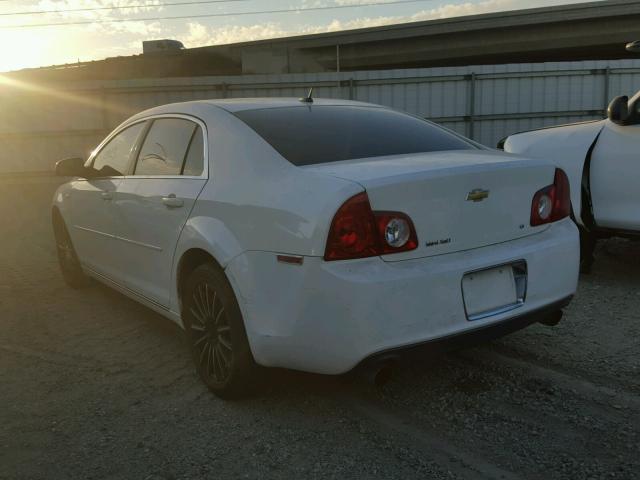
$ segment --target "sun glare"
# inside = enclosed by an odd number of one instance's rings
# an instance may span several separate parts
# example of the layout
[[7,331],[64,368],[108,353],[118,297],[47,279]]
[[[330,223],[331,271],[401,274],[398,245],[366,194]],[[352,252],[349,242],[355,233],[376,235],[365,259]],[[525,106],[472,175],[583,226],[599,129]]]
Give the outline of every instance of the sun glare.
[[0,29],[0,45],[2,45],[2,51],[0,54],[0,72],[6,72],[29,67],[50,65],[59,61],[59,53],[63,51],[63,47],[60,43],[62,35],[57,35],[53,30],[41,30],[37,32],[33,30],[5,29]]

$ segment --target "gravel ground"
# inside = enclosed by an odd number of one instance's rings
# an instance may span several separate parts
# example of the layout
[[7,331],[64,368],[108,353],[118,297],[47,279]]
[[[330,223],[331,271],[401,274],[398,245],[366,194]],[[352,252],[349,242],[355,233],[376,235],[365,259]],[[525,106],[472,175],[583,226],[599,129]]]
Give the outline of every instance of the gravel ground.
[[592,274],[581,277],[579,292],[559,327],[536,325],[488,344],[425,361],[404,362],[388,385],[378,390],[349,378],[337,378],[282,371],[269,372],[268,387],[256,397],[238,402],[224,402],[209,394],[196,377],[179,331],[160,316],[99,284],[78,292],[65,287],[58,272],[48,216],[50,199],[56,184],[50,179],[0,179],[0,207],[3,247],[0,254],[0,478],[108,478],[171,479],[194,478],[471,478],[541,479],[640,478],[640,243],[612,239],[600,245]]

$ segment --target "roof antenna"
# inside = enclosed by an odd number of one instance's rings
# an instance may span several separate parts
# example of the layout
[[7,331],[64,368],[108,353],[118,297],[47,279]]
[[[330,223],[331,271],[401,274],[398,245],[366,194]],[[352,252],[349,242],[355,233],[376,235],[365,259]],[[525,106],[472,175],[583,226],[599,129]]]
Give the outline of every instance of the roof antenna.
[[302,97],[298,100],[301,102],[308,103],[313,103],[313,99],[312,97],[313,91],[313,87],[311,87],[306,97]]

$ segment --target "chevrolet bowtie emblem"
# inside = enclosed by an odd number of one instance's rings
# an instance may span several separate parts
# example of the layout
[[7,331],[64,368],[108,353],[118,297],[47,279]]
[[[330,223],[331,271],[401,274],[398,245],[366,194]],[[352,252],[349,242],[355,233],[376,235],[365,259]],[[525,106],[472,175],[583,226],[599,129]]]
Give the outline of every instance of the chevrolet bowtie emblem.
[[478,189],[474,189],[467,194],[467,196],[466,200],[468,201],[479,202],[489,197],[489,190]]

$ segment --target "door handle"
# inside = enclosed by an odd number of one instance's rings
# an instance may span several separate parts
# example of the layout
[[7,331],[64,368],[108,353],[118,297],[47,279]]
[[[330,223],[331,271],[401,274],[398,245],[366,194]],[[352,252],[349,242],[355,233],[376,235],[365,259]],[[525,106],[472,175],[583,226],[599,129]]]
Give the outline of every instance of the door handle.
[[168,208],[178,208],[182,207],[184,203],[182,199],[176,198],[176,194],[169,194],[168,196],[162,197],[162,201],[164,205]]
[[112,192],[102,192],[101,194],[101,198],[106,201],[111,200],[113,199],[113,195]]

